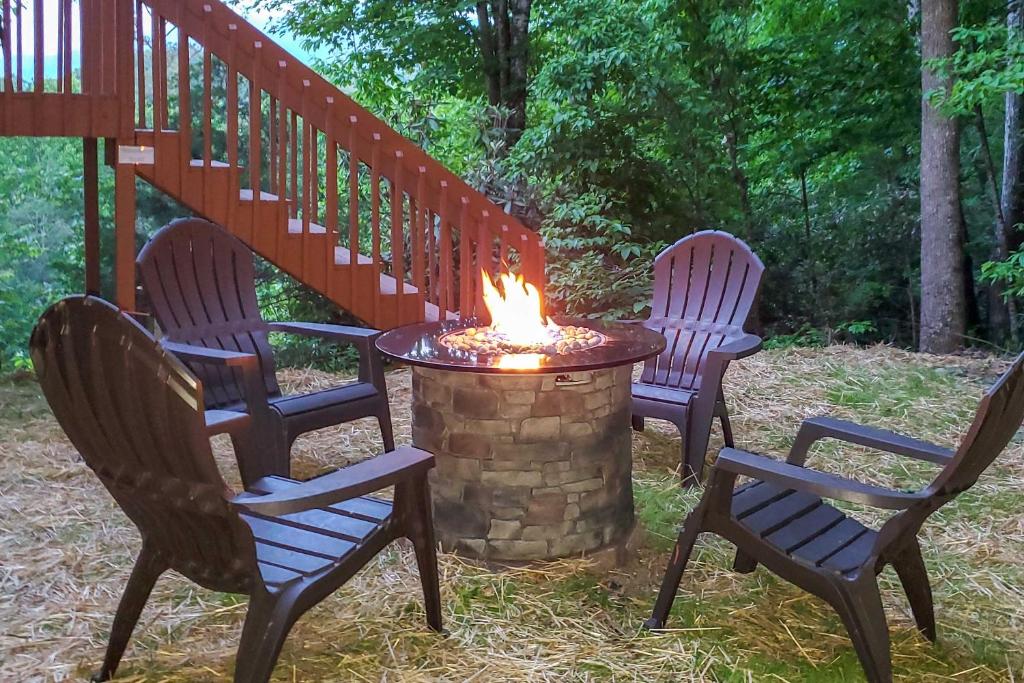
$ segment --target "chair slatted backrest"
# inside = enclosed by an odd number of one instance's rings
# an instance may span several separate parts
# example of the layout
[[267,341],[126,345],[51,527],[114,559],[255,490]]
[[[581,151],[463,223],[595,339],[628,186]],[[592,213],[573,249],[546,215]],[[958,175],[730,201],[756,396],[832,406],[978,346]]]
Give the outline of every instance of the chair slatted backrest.
[[76,296],[60,301],[43,314],[33,332],[30,345],[34,364],[42,388],[57,420],[83,458],[138,528],[145,542],[169,565],[200,584],[218,590],[237,591],[251,585],[256,564],[252,533],[226,499],[232,494],[217,469],[205,431],[202,385],[175,359],[165,352],[140,325],[100,298]]
[[[159,230],[141,251],[138,260],[139,274],[154,315],[162,331],[172,341],[216,349],[258,354],[268,395],[280,394],[275,375],[275,366],[266,325],[260,314],[256,294],[253,255],[247,246],[222,228],[202,218],[177,219]],[[240,377],[234,370],[195,363],[189,366],[205,386],[207,408],[214,408],[239,402],[245,399]]]
[[745,243],[730,234],[719,231],[700,231],[682,239],[657,256],[654,266],[654,292],[651,315],[645,325],[663,334],[668,341],[664,352],[645,363],[641,382],[673,388],[694,389],[699,387],[703,362],[709,352],[743,335],[743,327],[756,301],[764,266],[760,260]]
[[941,496],[953,495],[970,487],[1004,449],[1017,432],[1024,420],[1024,354],[1020,354],[1010,367],[987,391],[978,408],[973,422],[951,462],[946,465],[931,487]]

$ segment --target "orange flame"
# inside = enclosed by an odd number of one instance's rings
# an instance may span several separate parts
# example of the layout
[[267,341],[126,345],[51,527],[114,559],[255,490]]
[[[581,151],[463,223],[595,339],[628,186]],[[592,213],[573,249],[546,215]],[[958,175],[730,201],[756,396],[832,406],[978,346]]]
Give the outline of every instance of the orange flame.
[[481,274],[484,302],[491,318],[491,327],[494,331],[502,333],[513,343],[525,345],[550,343],[558,327],[550,319],[544,320],[542,296],[535,286],[525,281],[522,275],[516,276],[507,272],[498,276],[504,293],[500,292],[485,270],[481,269]]

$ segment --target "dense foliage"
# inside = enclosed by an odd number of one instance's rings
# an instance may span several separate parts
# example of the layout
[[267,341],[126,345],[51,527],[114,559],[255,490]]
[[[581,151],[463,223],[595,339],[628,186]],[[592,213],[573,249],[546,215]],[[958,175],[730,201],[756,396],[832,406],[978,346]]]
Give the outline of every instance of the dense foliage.
[[[241,5],[277,10],[278,29],[296,35],[326,57],[316,66],[355,98],[544,235],[549,251],[549,294],[557,307],[578,314],[638,318],[648,297],[651,259],[660,249],[697,229],[725,229],[749,241],[768,266],[759,324],[780,343],[825,342],[836,337],[916,345],[920,294],[919,281],[921,70],[918,5],[884,0],[560,0],[551,2],[440,0],[241,0]],[[1024,255],[1018,230],[1000,247],[998,229],[1006,97],[1024,92],[1024,39],[1006,24],[1014,0],[981,0],[961,5],[956,55],[932,66],[956,79],[951,91],[930,93],[931,101],[961,122],[961,209],[964,220],[969,339],[1008,345],[1021,337],[999,315],[1015,316],[1024,287]],[[0,140],[6,162],[0,172],[0,353],[6,364],[23,355],[24,337],[44,303],[81,285],[81,195],[79,142]],[[333,314],[323,301],[269,272],[262,294],[276,313],[324,318]],[[140,236],[183,211],[140,184]],[[511,78],[527,57],[526,104],[495,92],[495,79]],[[104,170],[104,199],[108,202],[111,179]]]
[[[475,9],[500,3],[430,0],[396,4],[384,0],[256,0],[256,4],[288,9],[280,27],[333,54],[320,68],[390,120],[403,122],[409,135],[543,231],[550,250],[549,291],[563,307],[580,314],[634,314],[648,284],[650,259],[658,249],[697,229],[726,229],[749,241],[769,266],[760,320],[771,333],[794,335],[811,328],[820,339],[854,328],[858,336],[914,345],[919,301],[918,198],[921,63],[916,6],[879,0],[746,1],[742,0],[566,0],[533,4],[530,19],[528,125],[514,146],[489,145],[488,127],[502,127],[502,111],[488,106],[486,68]],[[987,0],[963,5],[956,57],[940,67],[959,77],[945,110],[964,119],[962,206],[965,222],[970,336],[1003,338],[989,329],[987,285],[974,277],[993,256],[993,207],[983,153],[1002,159],[1002,94],[1024,89],[1019,56],[1024,41],[1006,34],[1006,3]]]

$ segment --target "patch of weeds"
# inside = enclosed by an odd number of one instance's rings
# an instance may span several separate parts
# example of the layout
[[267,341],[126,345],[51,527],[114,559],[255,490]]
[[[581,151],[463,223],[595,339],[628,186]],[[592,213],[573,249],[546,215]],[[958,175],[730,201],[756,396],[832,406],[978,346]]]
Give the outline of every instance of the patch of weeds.
[[897,371],[882,369],[877,372],[869,372],[863,367],[852,369],[834,365],[829,375],[831,381],[826,393],[826,398],[831,404],[864,412],[871,417],[889,417],[906,415],[916,402],[948,393],[956,387],[956,379],[951,375],[933,368],[906,367]]
[[675,541],[679,527],[685,516],[699,501],[702,489],[698,488],[680,489],[678,478],[673,476],[669,478],[647,478],[634,480],[634,496],[637,518],[647,531],[650,539],[650,544],[655,550],[664,551],[671,549]]
[[0,421],[21,422],[31,419],[43,417],[49,414],[49,410],[38,384],[33,376],[28,374],[19,374],[4,377],[0,377]]

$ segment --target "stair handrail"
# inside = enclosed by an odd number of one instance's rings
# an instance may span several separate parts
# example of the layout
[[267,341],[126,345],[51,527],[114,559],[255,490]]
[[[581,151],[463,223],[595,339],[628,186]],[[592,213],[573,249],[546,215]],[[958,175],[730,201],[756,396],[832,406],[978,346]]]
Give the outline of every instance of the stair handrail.
[[[507,245],[519,252],[523,274],[540,288],[544,285],[543,247],[539,236],[410,141],[288,52],[263,32],[218,0],[140,0],[232,68],[325,134],[329,132],[341,148],[391,182],[399,178],[408,178],[404,191],[413,197],[413,188],[424,181],[431,187],[419,197],[441,220],[479,243],[480,231],[486,230],[488,239],[501,241],[503,257]],[[465,289],[467,279],[464,273],[462,305],[475,312],[480,297]]]

